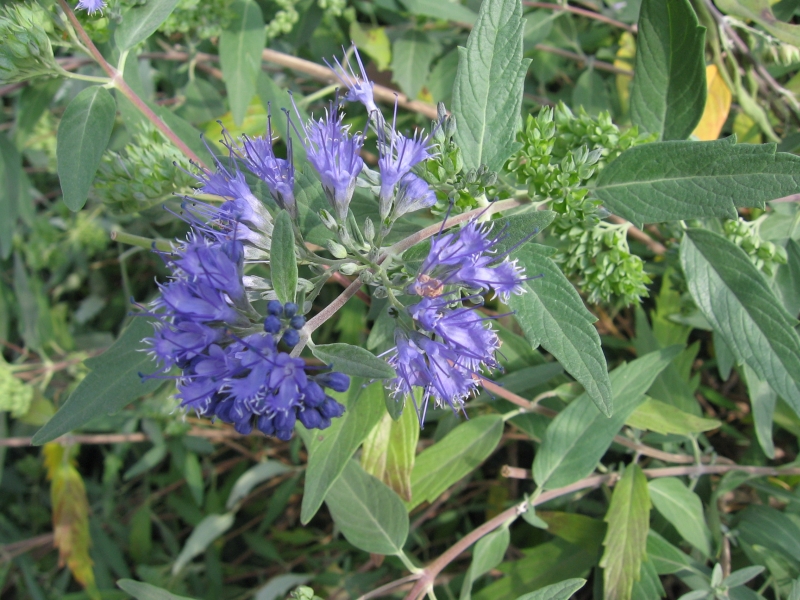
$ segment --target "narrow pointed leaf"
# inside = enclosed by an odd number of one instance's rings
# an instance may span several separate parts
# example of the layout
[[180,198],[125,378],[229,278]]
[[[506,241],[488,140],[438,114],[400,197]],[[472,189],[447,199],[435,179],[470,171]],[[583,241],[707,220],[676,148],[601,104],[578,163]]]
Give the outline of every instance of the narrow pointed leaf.
[[681,536],[706,556],[711,554],[711,534],[704,517],[702,502],[698,496],[684,485],[679,478],[670,477],[653,480],[648,485],[651,500],[656,509],[673,525]]
[[127,50],[151,36],[169,16],[178,4],[179,0],[149,0],[145,3],[134,6],[125,11],[122,16],[122,21],[115,33],[115,40],[119,50]]
[[291,217],[287,211],[281,211],[275,221],[272,237],[270,256],[270,267],[273,287],[281,303],[294,302],[298,278],[298,270],[295,252],[295,241]]
[[362,377],[366,379],[391,379],[397,376],[394,370],[384,359],[379,358],[364,348],[342,343],[319,345],[312,348],[313,354],[330,366],[334,370],[356,377]]
[[191,598],[177,595],[147,583],[126,579],[121,579],[116,583],[120,588],[131,595],[137,600],[194,600]]
[[516,600],[570,600],[576,592],[582,588],[586,583],[586,579],[574,578],[550,585],[533,592],[521,596]]
[[256,92],[256,81],[260,71],[261,55],[266,39],[263,16],[259,5],[253,0],[237,0],[231,4],[230,10],[232,14],[229,24],[223,31],[219,43],[220,61],[231,110],[235,123],[241,125],[251,100]]

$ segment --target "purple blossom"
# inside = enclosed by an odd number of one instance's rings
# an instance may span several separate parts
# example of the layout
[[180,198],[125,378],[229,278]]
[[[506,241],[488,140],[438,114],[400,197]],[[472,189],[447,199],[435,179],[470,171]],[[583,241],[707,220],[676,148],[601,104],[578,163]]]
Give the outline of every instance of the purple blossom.
[[370,115],[374,115],[380,120],[380,113],[375,103],[373,90],[374,84],[369,80],[357,48],[353,45],[354,54],[359,67],[359,75],[356,74],[349,63],[346,70],[338,59],[334,57],[335,67],[331,66],[326,60],[326,63],[334,72],[339,81],[349,90],[345,97],[348,101],[352,102],[356,101],[362,103],[367,109]]
[[76,6],[76,10],[82,9],[86,10],[88,14],[92,15],[96,12],[100,11],[101,12],[107,5],[104,0],[80,0]]
[[437,200],[435,193],[430,187],[427,182],[412,173],[408,173],[401,178],[396,196],[392,213],[392,220],[395,220],[403,215],[435,205]]
[[[319,175],[325,193],[340,222],[344,222],[347,218],[349,207],[355,188],[357,176],[361,171],[364,164],[359,154],[364,142],[363,135],[359,133],[349,135],[350,126],[342,124],[343,114],[339,111],[338,102],[332,102],[326,112],[325,118],[316,121],[312,119],[306,124],[302,125],[304,134],[301,139],[309,161]],[[299,120],[300,116],[295,105],[295,110]]]

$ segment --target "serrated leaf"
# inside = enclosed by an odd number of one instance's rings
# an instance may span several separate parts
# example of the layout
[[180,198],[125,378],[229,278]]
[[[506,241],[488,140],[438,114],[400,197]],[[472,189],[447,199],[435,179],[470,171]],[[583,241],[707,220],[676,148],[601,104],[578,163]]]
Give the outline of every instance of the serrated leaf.
[[533,592],[518,597],[517,600],[570,600],[576,592],[582,588],[586,584],[586,579],[574,578],[550,585]]
[[195,600],[184,596],[179,596],[170,592],[147,583],[126,579],[122,579],[116,582],[120,588],[131,595],[138,600]]
[[189,562],[204,551],[233,525],[235,518],[234,513],[209,514],[192,530],[174,564],[171,571],[173,576],[177,575]]
[[519,259],[528,277],[543,276],[523,283],[527,293],[510,297],[508,304],[515,313],[516,318],[526,337],[534,348],[540,345],[554,356],[570,375],[583,385],[592,400],[604,414],[612,414],[611,386],[608,377],[607,367],[597,331],[592,324],[596,319],[586,308],[576,290],[556,264],[548,257],[549,251],[544,247],[529,243],[514,252],[513,257]]
[[392,49],[392,56],[391,67],[393,74],[393,81],[399,84],[400,88],[408,97],[413,99],[417,97],[430,71],[430,65],[439,52],[439,45],[425,33],[413,29],[408,31],[395,40]]
[[397,376],[394,370],[385,360],[379,358],[364,348],[342,343],[319,345],[312,348],[313,354],[328,365],[334,370],[353,376],[368,379],[391,379]]
[[615,410],[611,417],[604,416],[585,393],[570,403],[549,425],[533,463],[533,476],[539,486],[549,489],[565,486],[589,475],[608,448],[627,418],[644,399],[644,394],[658,375],[681,350],[678,345],[650,353],[630,363],[618,367],[610,374]]
[[306,525],[317,512],[331,487],[342,472],[352,456],[384,413],[384,395],[382,383],[377,382],[363,389],[357,382],[352,382],[347,402],[347,410],[344,416],[335,420],[329,428],[320,432],[314,431],[307,445],[309,454],[305,486],[301,509],[301,523]]
[[761,272],[754,266],[743,250],[722,236],[706,230],[688,229],[682,242],[680,257],[691,295],[714,331],[722,337],[740,363],[744,362],[752,368],[759,378],[767,382],[800,415],[800,336],[795,328],[796,322],[775,296]]
[[658,139],[669,140],[683,140],[687,138],[702,116],[706,101],[705,62],[705,28],[700,26],[689,0],[643,0],[639,14],[637,48],[633,84],[631,92],[630,105],[632,122],[645,131],[658,134]]
[[677,477],[653,479],[648,485],[651,500],[654,506],[676,529],[681,536],[706,556],[711,555],[711,534],[704,517],[702,502],[697,494],[688,489]]
[[63,199],[69,210],[76,211],[84,206],[96,172],[108,144],[115,121],[116,105],[113,97],[104,87],[92,86],[77,94],[68,105],[58,127],[56,149],[59,179],[63,193]]
[[484,163],[491,171],[499,171],[505,161],[516,149],[516,134],[521,125],[521,105],[525,74],[531,59],[522,59],[524,25],[520,0],[485,0],[481,5],[477,21],[468,39],[466,48],[459,48],[459,62],[453,92],[453,110],[458,126],[455,139],[462,152],[465,170],[477,168]]
[[644,430],[652,431],[666,435],[670,434],[685,435],[712,430],[721,427],[721,422],[715,419],[701,418],[661,401],[648,397],[631,415],[626,421],[626,425]]
[[363,470],[355,460],[349,460],[342,473],[328,492],[325,501],[335,522],[348,541],[359,549],[376,554],[390,555],[401,552],[409,531],[409,518],[402,501],[390,488],[374,477]]
[[41,445],[84,425],[99,415],[116,413],[135,399],[155,390],[162,382],[156,379],[141,381],[140,372],[151,373],[155,370],[155,364],[146,351],[147,345],[141,341],[152,334],[152,322],[142,317],[137,317],[108,350],[99,356],[84,361],[90,371],[55,414],[33,437],[32,444]]
[[0,258],[6,259],[10,256],[13,246],[12,242],[18,215],[23,173],[21,156],[12,142],[3,133],[0,137],[0,213],[3,217],[0,221]]
[[787,153],[777,153],[775,144],[752,145],[735,143],[735,136],[710,142],[665,142],[646,144],[627,150],[600,172],[594,192],[608,210],[640,226],[645,223],[704,218],[714,216],[736,219],[736,207],[764,207],[764,202],[795,193],[800,183],[800,157]]
[[407,504],[409,511],[425,501],[432,502],[445,490],[478,467],[494,450],[501,439],[504,421],[501,415],[492,414],[475,418],[460,424],[442,439],[418,455],[411,475],[412,489],[412,501]]
[[699,139],[703,141],[711,141],[717,139],[727,119],[730,110],[732,99],[732,94],[715,64],[706,66],[707,97],[704,110],[700,120],[692,133]]
[[472,555],[472,561],[465,575],[462,585],[459,600],[470,600],[473,583],[480,577],[494,568],[502,562],[510,542],[510,532],[507,524],[481,538],[475,546]]
[[279,300],[283,303],[294,302],[298,278],[298,270],[295,252],[295,239],[291,217],[287,211],[281,210],[275,220],[270,249],[270,265],[272,285]]
[[232,115],[237,126],[241,125],[250,102],[256,92],[256,80],[261,69],[261,53],[266,43],[266,32],[262,13],[258,4],[253,0],[234,0],[229,9],[232,15],[228,25],[222,32],[219,43],[220,61]]
[[127,50],[150,37],[169,16],[177,5],[180,0],[149,0],[145,3],[134,6],[126,10],[122,16],[122,21],[115,32],[115,41],[119,50]]
[[609,524],[604,542],[605,550],[599,565],[604,569],[604,599],[609,600],[631,600],[634,581],[639,580],[642,562],[646,557],[646,546],[649,524],[650,502],[646,477],[638,465],[632,464],[627,467],[614,489],[605,520]]
[[760,25],[775,37],[782,41],[795,46],[800,46],[800,26],[783,22],[777,19],[772,11],[773,5],[769,0],[720,0],[715,4],[724,12],[730,15],[754,21]]
[[96,587],[89,550],[91,543],[89,528],[89,505],[83,480],[77,469],[74,457],[77,453],[77,447],[68,448],[56,443],[50,443],[43,449],[47,476],[51,483],[51,494],[53,533],[53,544],[59,549],[59,566],[67,565],[74,577],[86,590],[89,597],[98,600],[100,595]]
[[772,435],[774,414],[777,401],[777,395],[767,382],[759,378],[752,368],[745,364],[744,369],[755,429],[756,437],[766,456],[775,459],[775,448]]
[[252,467],[239,476],[229,494],[225,508],[230,511],[235,509],[240,501],[244,499],[254,487],[274,477],[291,471],[292,469],[280,462],[272,460],[263,462]]

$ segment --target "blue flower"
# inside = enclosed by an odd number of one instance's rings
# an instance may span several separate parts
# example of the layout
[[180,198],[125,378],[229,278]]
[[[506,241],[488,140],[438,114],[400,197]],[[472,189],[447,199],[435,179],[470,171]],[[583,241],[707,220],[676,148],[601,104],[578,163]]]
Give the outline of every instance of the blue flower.
[[430,187],[427,182],[412,173],[408,173],[400,179],[399,185],[392,212],[392,220],[395,220],[403,215],[435,205],[437,200],[435,193]]
[[[347,218],[349,207],[355,188],[357,178],[364,164],[359,154],[364,142],[363,135],[359,133],[349,135],[350,126],[342,124],[343,114],[339,110],[338,102],[332,102],[326,112],[325,118],[302,124],[303,132],[301,140],[309,161],[319,175],[325,193],[340,222],[344,222]],[[300,118],[296,105],[295,110]]]
[[107,6],[106,2],[103,0],[80,0],[76,6],[76,10],[82,9],[86,10],[88,14],[92,15],[96,12],[100,11]]
[[373,90],[374,84],[368,78],[360,56],[356,47],[353,45],[354,54],[358,64],[360,72],[359,76],[355,73],[351,65],[348,64],[348,69],[344,68],[337,58],[334,58],[335,63],[335,67],[331,66],[327,61],[325,61],[340,81],[348,90],[345,99],[352,102],[357,101],[364,105],[371,116],[373,115],[380,120],[381,115],[375,102]]

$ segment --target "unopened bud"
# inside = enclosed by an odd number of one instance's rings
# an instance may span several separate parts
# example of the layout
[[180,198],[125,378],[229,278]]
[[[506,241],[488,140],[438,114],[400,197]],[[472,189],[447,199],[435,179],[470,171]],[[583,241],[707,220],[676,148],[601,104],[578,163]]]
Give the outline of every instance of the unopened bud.
[[367,217],[364,224],[363,233],[365,240],[369,242],[373,242],[375,235],[375,227],[373,221],[368,217]]
[[338,259],[344,259],[347,255],[347,251],[345,247],[338,243],[333,240],[328,240],[326,243],[327,248],[334,257]]
[[388,292],[386,286],[377,286],[373,292],[372,296],[377,299],[382,299],[388,297]]
[[355,273],[358,267],[356,263],[349,262],[344,264],[339,267],[340,272],[345,275],[351,275]]
[[333,217],[326,209],[321,209],[319,215],[323,223],[329,230],[333,231],[337,231],[338,226],[335,219]]

